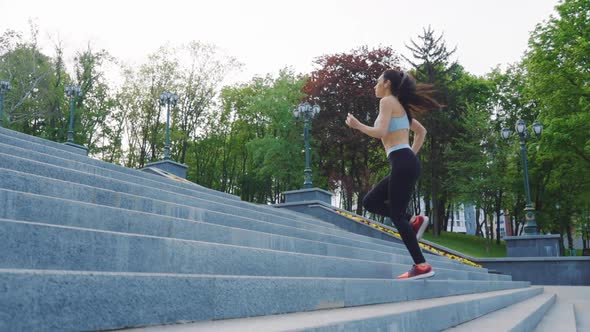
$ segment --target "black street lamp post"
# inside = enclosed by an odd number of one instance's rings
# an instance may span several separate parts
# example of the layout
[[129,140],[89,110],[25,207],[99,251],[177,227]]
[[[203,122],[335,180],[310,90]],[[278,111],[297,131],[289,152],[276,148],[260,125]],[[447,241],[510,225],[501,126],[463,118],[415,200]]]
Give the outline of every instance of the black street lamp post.
[[304,135],[305,141],[305,150],[306,166],[304,172],[305,175],[304,188],[312,188],[311,172],[310,163],[309,130],[309,124],[311,120],[320,112],[320,106],[316,104],[312,106],[307,102],[300,104],[293,112],[294,116],[298,119],[303,118],[305,123]]
[[[525,209],[524,208],[526,222],[523,231],[525,235],[538,235],[538,228],[535,219],[534,208],[532,207],[529,183],[527,157],[526,146],[526,142],[530,136],[524,120],[520,119],[516,123],[515,129],[520,139],[521,151],[523,164],[524,180],[524,184],[527,202]],[[532,125],[534,134],[538,137],[542,134],[543,125],[537,121]],[[510,129],[504,127],[501,131],[501,136],[506,140],[510,137],[512,133]]]
[[70,113],[68,137],[67,142],[69,143],[73,143],[73,137],[74,133],[73,129],[74,125],[74,110],[75,98],[80,96],[81,94],[81,88],[78,86],[67,86],[66,85],[65,90],[66,95],[70,98]]
[[164,160],[170,160],[170,108],[176,106],[178,99],[177,95],[169,92],[165,92],[160,95],[160,106],[167,106],[167,113],[166,132],[165,155]]

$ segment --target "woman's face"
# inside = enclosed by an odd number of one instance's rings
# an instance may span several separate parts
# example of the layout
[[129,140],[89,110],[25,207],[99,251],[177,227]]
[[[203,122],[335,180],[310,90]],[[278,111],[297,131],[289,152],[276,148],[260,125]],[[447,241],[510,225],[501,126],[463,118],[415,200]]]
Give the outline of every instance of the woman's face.
[[377,83],[374,88],[376,97],[381,98],[387,95],[387,92],[390,87],[390,81],[384,81],[384,78],[382,74],[378,79]]

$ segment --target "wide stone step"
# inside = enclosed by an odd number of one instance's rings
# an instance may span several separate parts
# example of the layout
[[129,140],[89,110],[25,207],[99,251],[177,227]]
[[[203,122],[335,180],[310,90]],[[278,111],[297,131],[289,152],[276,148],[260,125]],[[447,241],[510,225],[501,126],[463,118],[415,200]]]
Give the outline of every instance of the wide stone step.
[[574,308],[576,319],[576,327],[578,332],[590,332],[590,317],[588,314],[590,311],[590,302],[587,298],[583,301],[575,302],[574,304]]
[[[476,318],[498,309],[522,301],[539,294],[542,290],[531,288],[527,289],[507,290],[477,294],[459,295],[433,299],[409,301],[401,303],[383,304],[349,308],[324,310],[320,311],[218,321],[209,321],[196,323],[140,328],[133,331],[161,331],[165,332],[182,331],[202,332],[206,331],[227,332],[256,331],[263,327],[264,331],[316,331],[320,332],[337,331],[425,331],[439,331],[462,322]],[[499,328],[493,331],[504,331]]]
[[[0,219],[0,252],[4,253],[0,259],[0,268],[70,270],[85,270],[113,272],[177,273],[265,276],[306,277],[317,277],[390,279],[407,271],[410,266],[406,264],[392,263],[287,252],[222,244],[97,230]],[[509,276],[443,268],[438,267],[433,279],[442,280],[510,280]]]
[[[221,192],[192,183],[188,184],[165,178],[154,174],[109,163],[78,154],[79,149],[67,146],[61,144],[9,130],[4,128],[0,128],[0,143],[11,146],[21,148],[27,151],[26,155],[33,153],[40,153],[52,156],[57,156],[61,158],[74,161],[131,175],[136,176],[149,180],[161,183],[164,185],[172,185],[181,188],[185,188],[190,190],[194,190],[227,199],[240,200],[239,196]],[[75,149],[74,153],[66,151],[69,149]],[[63,147],[68,147],[64,151]]]
[[[0,269],[0,308],[4,308],[0,320],[0,326],[13,331],[72,331],[101,330],[192,321],[225,319],[279,314],[424,299],[423,306],[436,301],[447,312],[423,317],[442,317],[450,323],[457,322],[457,315],[449,315],[450,309],[465,312],[464,320],[471,319],[474,315],[513,303],[536,294],[537,289],[525,288],[530,284],[525,282],[482,281],[408,281],[330,278],[303,278],[212,276],[181,274],[121,273],[86,271],[68,271]],[[432,299],[437,297],[495,291],[507,289],[511,291],[475,295],[470,301],[466,298],[455,300],[453,307],[445,307],[450,298]],[[417,320],[409,317],[410,312],[406,312],[404,320],[424,324],[440,321],[436,319]],[[386,313],[396,313],[404,308],[408,309],[408,302],[404,302]]]
[[[272,211],[257,209],[255,205],[250,203],[227,200],[211,200],[188,196],[173,192],[144,186],[140,184],[108,178],[88,173],[61,168],[56,166],[18,157],[0,153],[0,168],[43,177],[47,179],[54,179],[112,191],[123,194],[128,194],[142,197],[155,199],[169,203],[189,205],[206,209],[249,217],[264,221],[272,220],[284,224],[289,224],[300,228],[320,230],[333,230],[352,238],[359,238],[364,236],[351,233],[340,229],[332,224],[315,220],[301,220],[293,219],[292,216],[283,217],[280,210]],[[392,242],[378,239],[374,239],[378,242]]]
[[542,293],[529,299],[501,309],[489,314],[446,330],[450,332],[493,331],[528,332],[534,330],[545,314],[554,303],[556,298],[555,294],[546,293]]
[[[141,194],[154,196],[152,191],[139,186],[125,183],[111,183],[110,189],[96,188],[85,173],[77,174],[73,171],[68,174],[79,178],[68,180],[77,180],[88,184],[82,184],[36,175],[32,173],[0,168],[6,176],[0,177],[0,188],[42,195],[98,204],[132,210],[190,219],[195,219],[195,215],[200,215],[200,219],[208,220],[207,216],[223,214],[227,216],[242,217],[277,225],[285,226],[304,231],[312,231],[323,234],[337,236],[341,238],[366,242],[372,244],[389,247],[393,245],[402,245],[397,241],[387,241],[355,234],[336,228],[325,227],[297,220],[292,220],[269,214],[236,207],[226,204],[186,197],[186,201],[180,204],[149,197],[141,196]],[[20,159],[22,168],[28,171],[31,163],[40,164],[36,162]],[[51,176],[66,178],[63,172],[56,168]],[[134,194],[124,192],[133,190]],[[0,159],[0,164],[6,164]],[[174,193],[169,193],[172,198]]]
[[[0,210],[0,218],[85,228],[126,233],[192,240],[301,253],[407,264],[413,263],[405,248],[396,248],[387,247],[388,251],[359,248],[354,241],[346,245],[327,242],[332,238],[314,233],[307,234],[314,239],[297,238],[292,235],[284,235],[268,233],[198,221],[171,217],[98,205],[0,189],[0,201],[6,208]],[[454,263],[444,257],[428,256],[430,262],[437,267],[486,273],[486,269],[476,268],[466,265]],[[35,207],[35,209],[28,209],[24,207]],[[243,226],[243,222],[235,222]],[[287,230],[284,234],[291,234]]]
[[536,332],[575,332],[577,331],[574,307],[573,303],[560,302],[559,298],[547,312],[534,330]]
[[[89,173],[63,169],[59,167],[26,158],[22,158],[0,153],[0,167],[4,166],[14,170],[27,172],[33,174],[42,174],[67,181],[74,181],[78,183],[95,186],[105,182],[109,184],[101,186],[122,192],[122,185],[129,192],[140,195],[147,195],[153,198],[173,202],[181,200],[183,204],[189,204],[193,206],[199,206],[209,210],[213,210],[230,213],[243,212],[239,215],[297,227],[302,224],[307,228],[319,226],[338,230],[342,236],[353,238],[362,238],[365,242],[367,238],[372,242],[384,244],[389,246],[390,242],[401,244],[399,240],[385,241],[380,239],[375,239],[342,230],[330,223],[326,222],[297,213],[274,208],[258,206],[250,203],[232,200],[215,199],[215,200],[200,199],[168,191],[149,189],[142,185],[123,181],[119,181]],[[94,172],[102,172],[100,168],[92,167],[84,170]],[[235,210],[236,205],[244,210]],[[13,187],[8,189],[19,190]],[[293,220],[295,214],[297,219]]]
[[[115,179],[130,183],[140,184],[146,187],[154,188],[158,191],[163,190],[177,194],[202,198],[208,201],[220,201],[231,205],[263,212],[287,218],[316,223],[327,227],[334,228],[332,224],[307,215],[283,209],[279,209],[250,203],[249,202],[237,201],[233,198],[224,198],[206,191],[201,190],[199,186],[195,185],[190,189],[176,186],[175,183],[167,184],[143,177],[143,172],[136,174],[131,174],[100,167],[81,162],[65,159],[60,157],[28,150],[0,143],[0,158],[6,157],[5,155],[18,157],[67,169],[104,177],[110,179]],[[39,176],[44,174],[36,173]]]
[[[67,145],[63,143],[60,143],[37,137],[15,131],[0,126],[0,134],[5,136],[34,143],[45,147],[54,150],[64,153],[86,156],[86,153],[82,149]],[[3,141],[5,139],[0,137],[0,141]]]

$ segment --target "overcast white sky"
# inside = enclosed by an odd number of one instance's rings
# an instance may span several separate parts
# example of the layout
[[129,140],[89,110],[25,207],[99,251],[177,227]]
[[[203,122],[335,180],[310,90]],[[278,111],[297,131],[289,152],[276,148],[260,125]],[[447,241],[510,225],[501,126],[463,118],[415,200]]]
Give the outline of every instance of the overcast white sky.
[[310,72],[313,68],[312,59],[321,55],[347,51],[362,45],[374,46],[387,45],[407,55],[404,45],[421,32],[423,27],[430,25],[439,33],[444,33],[447,45],[459,47],[455,56],[469,72],[480,75],[487,72],[495,65],[516,62],[526,49],[530,31],[553,13],[558,0],[359,0],[355,1],[345,0],[226,0],[192,1],[170,0],[163,1],[111,0],[95,1],[49,0],[0,0],[0,33],[8,28],[28,32],[28,18],[33,19],[39,25],[41,45],[47,54],[53,55],[52,40],[61,39],[65,45],[65,56],[72,59],[76,50],[84,49],[90,40],[95,49],[104,48],[117,58],[130,63],[141,63],[148,54],[167,42],[179,44],[194,40],[214,43],[246,65],[236,80],[245,81],[256,75],[275,73],[282,67],[291,66],[298,72]]

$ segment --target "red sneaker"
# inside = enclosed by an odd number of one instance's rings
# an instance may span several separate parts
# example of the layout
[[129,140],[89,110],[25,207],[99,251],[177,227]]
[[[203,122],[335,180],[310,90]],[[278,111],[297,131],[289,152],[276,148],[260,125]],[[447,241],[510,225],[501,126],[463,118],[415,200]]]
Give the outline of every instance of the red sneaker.
[[435,273],[429,263],[423,263],[421,264],[414,264],[411,269],[407,272],[397,277],[396,279],[407,279],[409,280],[426,278],[431,277],[435,275]]
[[429,224],[429,218],[425,216],[417,215],[419,216],[415,216],[410,219],[410,224],[415,233],[418,240],[420,240],[423,236],[423,235]]

